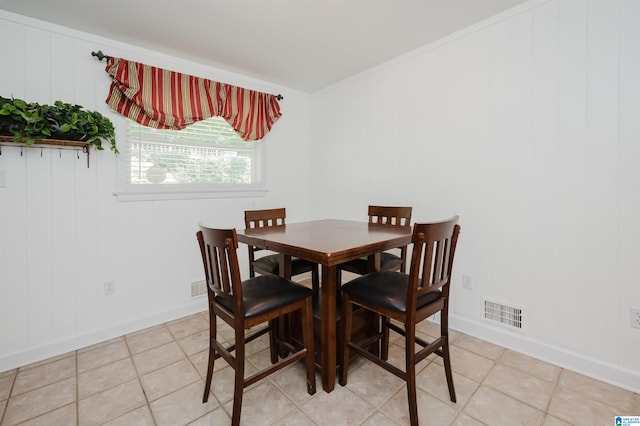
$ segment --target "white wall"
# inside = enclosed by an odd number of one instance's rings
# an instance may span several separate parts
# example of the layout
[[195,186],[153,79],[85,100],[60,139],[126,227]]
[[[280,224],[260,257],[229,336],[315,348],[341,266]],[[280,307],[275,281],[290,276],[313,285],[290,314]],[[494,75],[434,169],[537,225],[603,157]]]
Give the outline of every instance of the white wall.
[[[452,327],[631,389],[640,391],[640,330],[630,328],[629,306],[640,307],[640,221],[640,20],[640,3],[636,0],[537,0],[314,94],[312,106],[314,173],[313,210],[317,216],[365,218],[367,203],[413,205],[415,222],[460,215],[462,228],[456,262],[452,306]],[[491,325],[480,318],[483,296],[524,308],[524,332],[513,332]],[[472,290],[461,288],[462,273],[472,276]]]
[[[3,147],[0,163],[8,182],[0,191],[0,371],[203,308],[187,300],[186,286],[201,276],[193,234],[198,221],[240,227],[243,209],[286,205],[291,220],[327,217],[364,219],[368,203],[413,205],[415,222],[460,215],[463,226],[455,268],[451,325],[458,329],[640,392],[640,330],[629,328],[629,306],[640,307],[640,287],[637,276],[640,247],[640,81],[640,3],[635,0],[537,0],[315,94],[312,98],[294,91],[136,48],[0,12],[0,38],[9,38],[0,72],[0,93],[46,103],[58,99],[100,110],[119,122],[103,103],[109,85],[101,63],[89,55],[95,50],[259,90],[283,93],[283,116],[265,141],[270,193],[264,198],[118,203],[112,195],[116,185],[115,158],[109,151],[93,154],[91,167],[64,152],[31,150],[22,158],[18,149]],[[489,325],[480,318],[482,296],[525,307],[525,330],[520,334]],[[116,280],[116,296],[101,296],[104,280]],[[472,276],[472,290],[460,287],[462,273]]]
[[[295,91],[115,42],[0,11],[0,39],[6,40],[0,72],[0,95],[49,104],[58,99],[104,113],[120,128],[124,119],[112,112],[104,102],[110,83],[104,64],[90,54],[100,49],[105,53],[266,92],[284,94],[284,100],[280,102],[283,115],[263,141],[266,158],[268,192],[265,197],[174,201],[118,202],[112,193],[116,190],[116,157],[109,151],[91,152],[90,169],[83,154],[78,160],[72,151],[30,149],[2,146],[0,170],[6,176],[6,187],[0,187],[0,372],[14,367],[206,308],[205,300],[190,301],[189,283],[204,279],[195,236],[198,222],[223,227],[243,227],[243,210],[286,206],[290,222],[308,219],[310,215],[310,193],[309,96]],[[115,280],[116,295],[103,296],[103,282]],[[118,128],[117,143],[124,147],[125,137]],[[242,265],[246,273],[246,252],[242,250]]]

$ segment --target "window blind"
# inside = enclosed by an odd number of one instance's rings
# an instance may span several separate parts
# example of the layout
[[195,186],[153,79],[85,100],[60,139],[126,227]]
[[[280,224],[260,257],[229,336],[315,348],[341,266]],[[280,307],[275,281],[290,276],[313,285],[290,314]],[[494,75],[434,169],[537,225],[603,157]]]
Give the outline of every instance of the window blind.
[[260,169],[261,145],[259,141],[248,143],[242,140],[226,121],[219,117],[213,117],[193,124],[182,130],[164,130],[143,126],[131,120],[127,120],[127,136],[130,146],[127,151],[129,171],[127,184],[142,185],[205,184],[230,184],[249,185],[259,183],[261,175]]

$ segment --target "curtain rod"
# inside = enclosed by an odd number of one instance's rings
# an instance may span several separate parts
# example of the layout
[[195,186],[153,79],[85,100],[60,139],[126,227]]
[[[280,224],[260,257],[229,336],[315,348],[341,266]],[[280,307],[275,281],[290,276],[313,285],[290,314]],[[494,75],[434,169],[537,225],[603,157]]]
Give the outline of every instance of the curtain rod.
[[[101,61],[104,59],[105,59],[109,60],[111,57],[107,55],[103,54],[104,53],[100,50],[96,52],[95,51],[91,52],[91,55],[95,57],[97,57],[98,60]],[[279,101],[284,99],[284,97],[280,94],[276,95],[275,95],[277,100]]]

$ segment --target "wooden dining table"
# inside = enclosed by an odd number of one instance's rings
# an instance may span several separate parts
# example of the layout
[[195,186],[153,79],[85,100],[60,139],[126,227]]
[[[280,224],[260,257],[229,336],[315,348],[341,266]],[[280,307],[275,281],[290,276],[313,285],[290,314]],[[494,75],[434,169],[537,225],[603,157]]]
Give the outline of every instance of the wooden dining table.
[[335,387],[337,360],[337,332],[336,327],[337,309],[337,267],[342,263],[363,257],[368,257],[369,271],[380,270],[380,253],[386,250],[403,246],[411,243],[411,227],[388,226],[356,221],[326,219],[305,222],[293,223],[271,227],[248,229],[237,232],[239,242],[280,253],[280,275],[286,278],[291,278],[291,257],[301,258],[321,265],[320,314],[321,318],[320,335],[320,365],[323,389],[330,393]]

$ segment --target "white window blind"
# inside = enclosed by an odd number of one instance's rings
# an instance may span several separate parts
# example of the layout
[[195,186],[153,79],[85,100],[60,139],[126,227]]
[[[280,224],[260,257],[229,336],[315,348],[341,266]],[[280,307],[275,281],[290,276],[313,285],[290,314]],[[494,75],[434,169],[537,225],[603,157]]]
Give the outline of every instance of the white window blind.
[[255,197],[265,196],[262,141],[247,142],[241,139],[225,120],[217,116],[193,124],[182,130],[160,130],[142,126],[132,120],[124,119],[123,126],[128,141],[118,158],[118,190],[114,194],[119,201],[136,201],[204,198]]
[[206,185],[213,189],[217,187],[231,188],[254,187],[260,184],[262,175],[261,171],[262,145],[260,141],[244,142],[225,120],[217,116],[193,124],[182,130],[161,130],[142,126],[131,120],[127,120],[127,137],[129,144],[126,161],[128,170],[125,183],[129,186],[160,186],[167,189],[171,186],[180,186],[187,190]]

